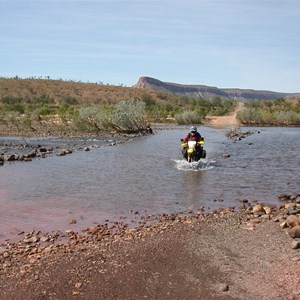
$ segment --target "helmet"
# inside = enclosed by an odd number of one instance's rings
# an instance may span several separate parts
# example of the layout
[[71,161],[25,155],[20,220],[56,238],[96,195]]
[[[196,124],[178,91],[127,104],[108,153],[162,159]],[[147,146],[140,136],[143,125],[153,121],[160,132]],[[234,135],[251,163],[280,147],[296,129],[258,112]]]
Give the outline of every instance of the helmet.
[[194,126],[193,125],[190,129],[190,130],[192,133],[196,133],[197,132],[197,128]]

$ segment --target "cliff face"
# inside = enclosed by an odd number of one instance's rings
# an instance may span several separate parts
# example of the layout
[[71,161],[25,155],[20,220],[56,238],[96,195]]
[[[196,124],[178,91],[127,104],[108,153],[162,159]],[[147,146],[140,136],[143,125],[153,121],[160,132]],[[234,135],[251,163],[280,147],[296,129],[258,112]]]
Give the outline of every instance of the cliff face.
[[299,97],[300,94],[284,93],[269,91],[264,91],[247,89],[227,88],[220,89],[216,87],[207,86],[203,85],[189,85],[179,84],[167,82],[163,82],[154,78],[144,76],[139,78],[138,82],[134,86],[135,88],[144,89],[152,89],[160,91],[167,92],[190,97],[210,99],[217,96],[223,98],[228,98],[237,100],[241,101],[252,100],[268,100],[280,98]]

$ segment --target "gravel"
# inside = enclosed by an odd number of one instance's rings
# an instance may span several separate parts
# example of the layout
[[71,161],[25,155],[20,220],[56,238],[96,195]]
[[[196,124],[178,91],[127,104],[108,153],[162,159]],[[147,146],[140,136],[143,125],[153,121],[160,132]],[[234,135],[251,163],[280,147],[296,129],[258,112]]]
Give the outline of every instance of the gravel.
[[[279,220],[286,218],[286,208],[280,207],[272,210],[271,215],[263,214],[257,216],[248,208],[241,212],[224,209],[210,214],[194,213],[187,216],[174,215],[161,217],[158,223],[150,225],[145,224],[136,229],[116,227],[109,229],[100,225],[88,228],[89,236],[84,236],[69,232],[69,242],[63,245],[54,243],[40,251],[42,245],[37,244],[27,248],[32,250],[20,254],[21,242],[13,246],[8,256],[4,258],[5,248],[1,247],[0,276],[1,299],[162,299],[273,299],[300,299],[299,281],[300,261],[300,250],[291,248],[292,239],[287,233],[288,228],[281,228]],[[9,265],[4,268],[4,263]]]

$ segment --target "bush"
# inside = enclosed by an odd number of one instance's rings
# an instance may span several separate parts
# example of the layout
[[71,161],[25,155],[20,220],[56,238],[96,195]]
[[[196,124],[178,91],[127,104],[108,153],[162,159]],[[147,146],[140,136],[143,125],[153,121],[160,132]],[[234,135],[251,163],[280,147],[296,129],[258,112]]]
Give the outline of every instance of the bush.
[[13,112],[17,112],[21,114],[23,114],[25,110],[24,106],[23,106],[20,104],[16,104],[12,105],[7,105],[5,108],[6,111]]
[[12,105],[20,104],[22,102],[22,98],[12,97],[5,97],[1,99],[1,101],[3,104]]
[[175,120],[179,125],[190,124],[201,124],[203,120],[203,115],[196,111],[185,111],[185,112],[178,114],[175,115]]
[[39,115],[41,115],[45,116],[51,114],[52,110],[51,109],[48,105],[44,104],[44,105],[40,107],[39,111]]
[[111,125],[110,118],[108,114],[100,110],[99,108],[95,107],[87,107],[83,108],[79,108],[75,117],[74,116],[74,121],[75,125],[81,129],[91,131],[99,131],[108,129]]
[[248,124],[280,126],[296,126],[300,125],[300,113],[293,111],[282,111],[284,110],[278,111],[269,109],[249,108],[245,110],[238,112],[237,117],[243,124]]
[[146,106],[144,102],[139,101],[132,99],[124,100],[119,103],[113,115],[113,126],[117,131],[124,132],[137,132],[145,130],[147,126],[145,118],[145,108]]

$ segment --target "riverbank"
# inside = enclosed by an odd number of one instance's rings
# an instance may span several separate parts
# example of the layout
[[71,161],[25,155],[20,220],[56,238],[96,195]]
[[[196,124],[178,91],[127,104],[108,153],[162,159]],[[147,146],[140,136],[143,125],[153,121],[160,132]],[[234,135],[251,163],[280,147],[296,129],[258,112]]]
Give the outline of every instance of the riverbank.
[[90,151],[91,149],[106,146],[114,146],[119,144],[128,143],[141,136],[148,133],[121,134],[114,132],[83,132],[71,130],[67,127],[63,130],[56,126],[48,126],[44,124],[43,126],[35,127],[34,131],[24,128],[17,128],[8,125],[0,124],[0,130],[1,134],[0,143],[0,166],[7,163],[22,161],[28,162],[38,158],[44,158],[50,156],[64,156],[79,151]]
[[281,195],[281,200],[285,201],[281,207],[269,206],[242,201],[239,213],[229,208],[206,214],[200,211],[196,212],[189,211],[182,214],[160,215],[153,224],[153,217],[147,216],[140,226],[134,229],[117,223],[113,226],[95,225],[80,233],[70,231],[66,232],[67,243],[59,243],[55,236],[43,236],[40,232],[24,234],[24,238],[19,242],[0,247],[0,299],[148,299],[271,299],[299,299],[300,239],[292,237],[299,228],[294,224],[300,221],[300,195]]

